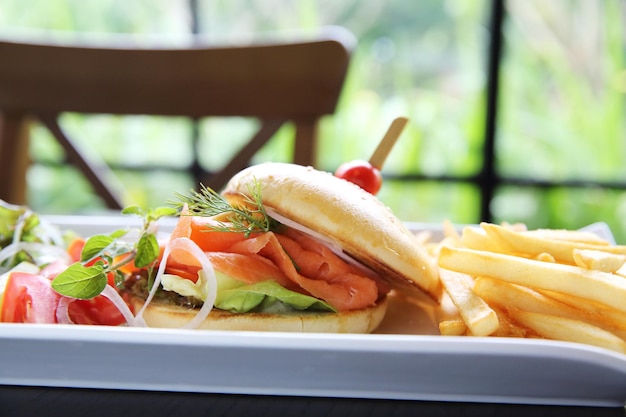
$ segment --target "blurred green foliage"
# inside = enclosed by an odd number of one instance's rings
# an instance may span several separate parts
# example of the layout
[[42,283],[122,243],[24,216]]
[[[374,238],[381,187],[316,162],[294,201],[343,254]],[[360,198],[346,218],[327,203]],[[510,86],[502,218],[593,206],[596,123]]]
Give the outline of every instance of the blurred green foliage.
[[[472,176],[481,169],[484,131],[485,62],[489,35],[486,30],[491,2],[487,0],[371,0],[365,8],[360,0],[306,0],[300,1],[196,0],[199,33],[211,39],[249,39],[260,33],[340,24],[359,39],[337,113],[324,119],[320,127],[319,168],[331,171],[348,159],[367,159],[391,121],[401,114],[412,120],[385,164],[385,176],[410,174]],[[617,0],[586,2],[570,0],[508,0],[496,164],[500,177],[556,181],[574,179],[620,182],[624,176],[624,93],[626,89],[623,28],[624,3]],[[116,172],[130,202],[146,206],[162,205],[175,192],[195,187],[185,171],[193,161],[192,124],[187,120],[132,117],[66,115],[61,122],[74,138],[80,139],[98,158],[127,167]],[[0,32],[23,33],[34,29],[43,36],[83,36],[87,33],[121,33],[164,37],[174,42],[189,36],[191,22],[190,0],[31,0],[0,0]],[[531,227],[577,228],[596,221],[607,221],[620,241],[626,242],[625,193],[601,188],[553,188],[505,186],[498,188],[492,207],[496,221],[525,222]],[[479,221],[479,190],[466,182],[450,183],[387,180],[378,196],[406,221],[470,223]],[[103,205],[73,168],[65,166],[56,168],[35,164],[29,174],[30,206],[42,212],[87,212],[103,209]],[[206,169],[216,169],[256,126],[253,120],[213,118],[200,121],[199,161]],[[34,161],[63,163],[62,151],[42,128],[33,128],[32,154]],[[292,128],[286,125],[253,161],[289,160]],[[175,170],[151,169],[142,172],[141,167],[160,165]]]

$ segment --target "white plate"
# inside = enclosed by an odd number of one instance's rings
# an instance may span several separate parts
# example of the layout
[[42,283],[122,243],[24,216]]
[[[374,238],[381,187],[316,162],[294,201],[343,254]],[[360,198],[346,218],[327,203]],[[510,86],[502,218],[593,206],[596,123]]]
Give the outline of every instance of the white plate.
[[[448,401],[460,401],[622,407],[626,402],[626,356],[608,350],[573,343],[528,339],[452,337],[437,336],[433,310],[426,300],[399,300],[390,305],[390,316],[376,335],[305,334],[120,328],[80,326],[0,324],[0,384],[81,388],[104,388],[219,393],[256,394]],[[56,222],[83,231],[98,233],[98,227],[118,227],[112,222],[94,218],[76,218],[63,222]],[[414,314],[417,306],[423,311],[398,327],[395,318],[408,309]],[[394,334],[405,330],[413,334]]]
[[604,350],[575,344],[536,340],[400,335],[348,335],[202,331],[184,330],[112,328],[81,326],[1,324],[0,329],[0,383],[14,385],[223,393],[452,401],[601,406],[623,406],[626,399],[626,357]]

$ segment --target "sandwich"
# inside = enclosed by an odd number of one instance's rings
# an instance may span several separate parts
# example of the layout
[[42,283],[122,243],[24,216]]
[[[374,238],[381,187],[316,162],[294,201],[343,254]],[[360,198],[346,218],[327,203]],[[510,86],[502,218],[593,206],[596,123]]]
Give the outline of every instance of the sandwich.
[[[144,273],[136,272],[126,281],[123,293],[132,310],[151,327],[191,327],[204,329],[349,333],[369,333],[375,330],[384,318],[390,291],[426,293],[436,300],[441,290],[436,266],[412,233],[376,197],[350,182],[313,168],[287,163],[262,163],[245,169],[234,176],[219,195],[207,189],[181,199],[179,220],[165,249],[157,277],[152,285]],[[216,211],[206,210],[207,206],[220,209]]]

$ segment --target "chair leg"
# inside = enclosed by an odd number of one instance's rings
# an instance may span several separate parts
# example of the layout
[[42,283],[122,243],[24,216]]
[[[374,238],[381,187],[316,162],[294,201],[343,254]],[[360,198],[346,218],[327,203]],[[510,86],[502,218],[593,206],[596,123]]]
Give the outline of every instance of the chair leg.
[[15,112],[5,112],[0,114],[0,198],[8,203],[19,205],[23,205],[27,204],[27,195],[26,197],[27,183],[26,178],[28,167],[30,162],[28,153],[29,147],[29,142],[27,122],[27,118],[23,113]]
[[317,136],[318,120],[298,120],[295,125],[296,129],[295,136],[295,142],[293,158],[294,163],[301,165],[315,167],[317,162]]

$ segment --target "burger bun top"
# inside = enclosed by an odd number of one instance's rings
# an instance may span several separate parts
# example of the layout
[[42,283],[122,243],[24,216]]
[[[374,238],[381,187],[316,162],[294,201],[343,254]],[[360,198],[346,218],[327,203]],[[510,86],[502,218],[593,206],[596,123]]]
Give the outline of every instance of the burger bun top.
[[284,217],[324,236],[341,247],[344,252],[377,273],[394,288],[406,292],[416,291],[425,292],[438,300],[441,288],[436,265],[423,246],[398,218],[376,197],[350,182],[323,171],[296,164],[270,162],[251,166],[241,171],[232,178],[221,193],[226,199],[238,200],[243,196],[252,197],[252,192],[258,187],[264,206]]

